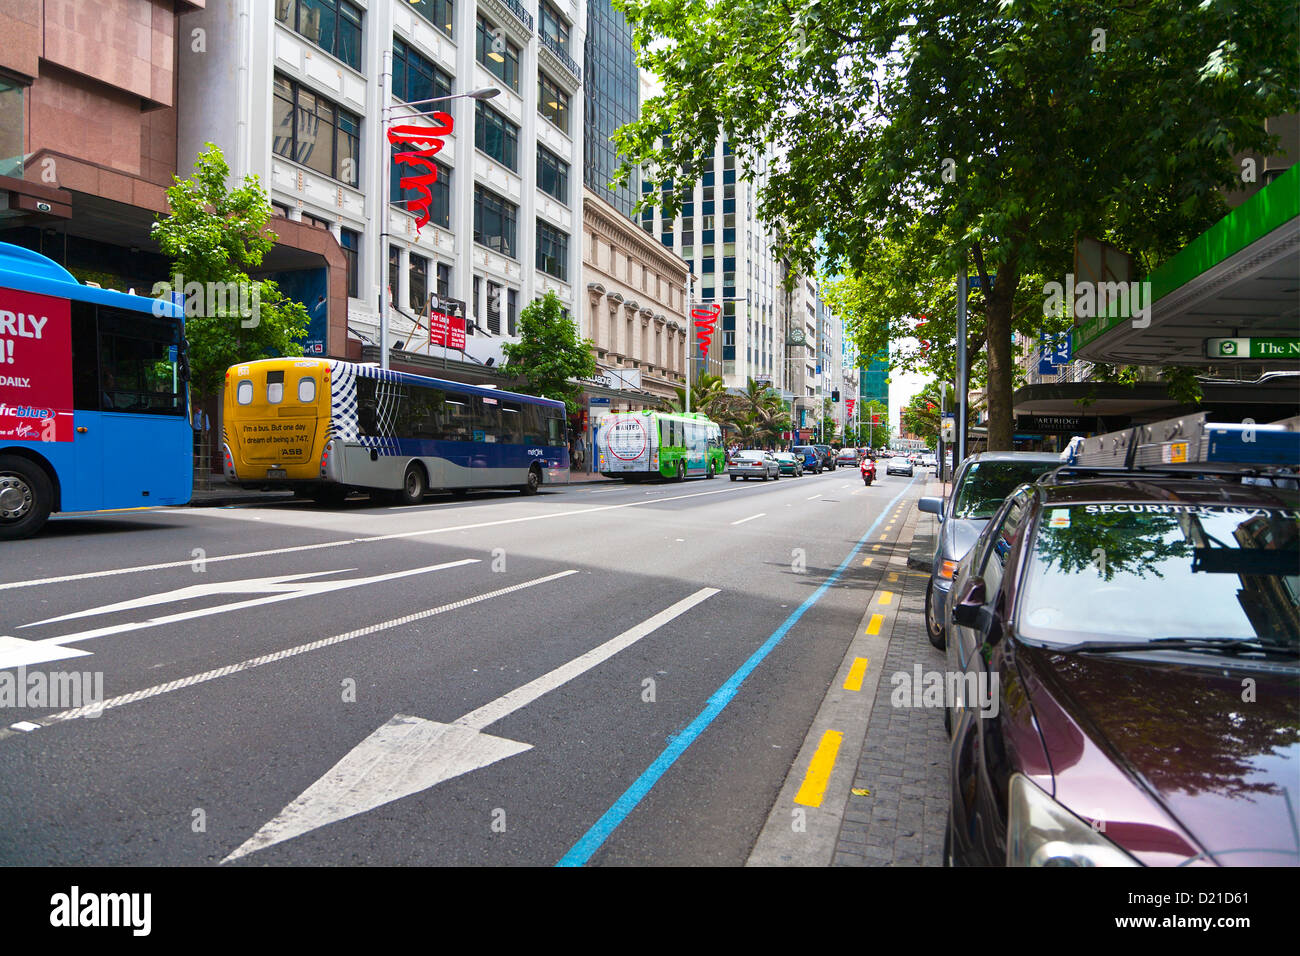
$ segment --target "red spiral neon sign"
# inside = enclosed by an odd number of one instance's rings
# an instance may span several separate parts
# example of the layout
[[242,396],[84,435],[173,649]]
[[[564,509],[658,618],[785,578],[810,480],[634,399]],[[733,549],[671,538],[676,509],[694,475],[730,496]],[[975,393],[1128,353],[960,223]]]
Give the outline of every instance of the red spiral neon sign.
[[417,210],[417,232],[430,221],[429,208],[433,198],[428,185],[437,181],[437,168],[432,159],[441,149],[444,144],[440,137],[448,135],[453,131],[453,118],[445,112],[433,112],[430,117],[439,125],[430,127],[420,126],[398,126],[390,128],[387,134],[390,144],[404,143],[412,145],[429,144],[423,149],[394,153],[394,161],[415,167],[422,166],[428,171],[422,175],[404,176],[399,181],[402,189],[417,189],[422,194],[407,203],[408,209]]
[[717,319],[721,312],[721,304],[706,307],[702,306],[693,307],[691,313],[697,333],[697,338],[701,347],[702,354],[706,359]]

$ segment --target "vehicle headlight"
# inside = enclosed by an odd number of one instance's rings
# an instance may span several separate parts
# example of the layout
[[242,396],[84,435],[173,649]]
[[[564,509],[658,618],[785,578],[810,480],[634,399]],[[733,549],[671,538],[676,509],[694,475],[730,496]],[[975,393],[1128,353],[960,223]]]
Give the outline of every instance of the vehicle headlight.
[[1007,866],[1095,867],[1104,866],[1136,866],[1140,864],[1090,825],[1072,813],[1023,775],[1015,773],[1010,780],[1007,844]]

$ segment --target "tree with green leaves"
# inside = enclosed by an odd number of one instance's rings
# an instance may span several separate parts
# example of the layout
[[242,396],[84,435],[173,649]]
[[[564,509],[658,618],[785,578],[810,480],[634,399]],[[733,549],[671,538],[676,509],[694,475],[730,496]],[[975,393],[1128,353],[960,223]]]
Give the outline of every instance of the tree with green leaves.
[[519,378],[519,389],[525,393],[564,401],[571,417],[580,412],[582,387],[578,380],[594,377],[597,371],[591,340],[580,338],[558,295],[548,290],[543,297],[532,302],[521,311],[518,326],[520,342],[503,344],[507,373]]
[[[1221,191],[1241,184],[1236,154],[1276,148],[1263,122],[1300,106],[1300,15],[1293,0],[1110,3],[1102,0],[935,0],[921,4],[896,0],[621,0],[646,68],[660,79],[664,93],[645,102],[640,119],[615,134],[629,172],[639,166],[666,189],[650,191],[644,199],[673,213],[708,163],[719,137],[729,139],[745,177],[757,182],[757,212],[780,228],[783,256],[797,269],[873,275],[901,299],[887,310],[894,318],[956,314],[936,308],[961,271],[977,278],[981,294],[974,306],[986,357],[990,449],[1012,448],[1013,335],[1019,318],[1040,324],[1043,276],[1058,280],[1072,268],[1074,239],[1087,235],[1134,253],[1139,278],[1225,214]],[[859,347],[873,355],[880,337]]]
[[[704,373],[691,383],[691,392],[690,411],[703,414],[717,421],[717,413],[721,412],[720,401],[726,392],[723,377]],[[671,410],[679,413],[686,411],[686,388],[675,387],[676,397],[669,402]]]
[[[185,296],[186,329],[192,389],[201,399],[216,393],[223,383],[226,370],[232,365],[273,355],[302,356],[300,341],[307,333],[309,318],[305,306],[284,296],[275,281],[250,279],[249,272],[258,268],[278,237],[265,227],[273,212],[257,176],[250,176],[233,189],[228,185],[230,170],[219,147],[209,142],[196,159],[193,175],[185,181],[176,176],[166,191],[170,212],[153,223],[151,233],[173,265],[172,283],[161,283],[152,290],[155,297],[176,291]],[[179,281],[183,288],[171,289]]]

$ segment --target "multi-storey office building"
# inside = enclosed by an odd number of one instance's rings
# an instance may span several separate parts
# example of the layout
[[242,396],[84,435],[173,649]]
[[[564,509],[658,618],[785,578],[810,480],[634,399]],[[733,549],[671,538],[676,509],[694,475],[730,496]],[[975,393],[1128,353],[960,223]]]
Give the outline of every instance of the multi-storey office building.
[[[441,348],[428,357],[427,310],[431,293],[460,303],[468,321],[465,356],[453,351],[447,362],[466,371],[501,359],[500,344],[515,337],[519,310],[550,289],[573,310],[580,269],[581,184],[574,172],[581,164],[584,0],[444,0],[230,0],[184,16],[182,30],[205,32],[207,53],[181,73],[181,100],[194,106],[182,114],[178,132],[181,156],[194,156],[208,139],[223,147],[234,175],[259,174],[284,220],[307,223],[334,236],[346,259],[346,321],[313,322],[310,351],[346,355],[349,335],[371,345],[379,341],[380,289],[386,290],[392,343],[418,368],[443,358]],[[431,125],[418,111],[441,110],[453,116],[454,128],[437,154],[438,180],[430,186],[429,223],[417,231],[414,190],[402,190],[399,179],[424,170],[395,164],[383,125],[384,107],[391,108],[391,125]],[[282,276],[290,292],[310,305],[317,301],[321,275]],[[491,99],[458,98],[421,107],[404,104],[488,88],[501,90]],[[379,237],[384,201],[391,201],[386,242]]]

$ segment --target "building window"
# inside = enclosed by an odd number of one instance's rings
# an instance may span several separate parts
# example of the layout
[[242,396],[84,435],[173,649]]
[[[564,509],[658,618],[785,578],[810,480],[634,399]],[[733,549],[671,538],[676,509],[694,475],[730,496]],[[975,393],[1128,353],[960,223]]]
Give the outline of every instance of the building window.
[[546,0],[540,0],[538,7],[539,33],[551,39],[554,45],[567,54],[570,31],[569,24],[560,14],[557,8]]
[[387,302],[392,303],[397,302],[400,289],[400,248],[390,244],[388,254],[388,293]]
[[569,236],[539,218],[537,225],[536,269],[563,281],[567,281],[568,248]]
[[454,8],[452,0],[407,0],[409,6],[431,23],[448,37],[453,39],[453,22]]
[[417,315],[424,314],[428,304],[428,290],[429,260],[424,257],[410,252],[408,271],[409,293],[408,300],[411,311]]
[[437,263],[437,294],[442,298],[450,298],[452,293],[451,289],[452,275],[452,269],[450,265],[443,263]]
[[476,148],[513,171],[518,173],[518,127],[496,110],[479,100],[476,105],[475,140]]
[[477,18],[476,58],[487,70],[500,79],[515,91],[519,92],[519,48],[505,37],[501,29],[493,26],[482,16]]
[[359,162],[360,118],[326,99],[308,91],[278,73],[275,78],[273,108],[274,152],[332,178],[353,186],[359,183]]
[[392,95],[401,101],[418,103],[437,97],[448,96],[452,94],[453,78],[410,47],[395,35],[393,41],[392,80]]
[[544,73],[539,73],[539,87],[538,110],[541,115],[545,117],[565,133],[569,133],[569,96]]
[[517,206],[476,184],[475,189],[474,222],[474,241],[488,248],[513,258],[516,254],[517,224]]
[[514,337],[517,333],[518,303],[518,294],[517,290],[511,289],[507,291],[507,334]]
[[568,206],[568,185],[569,165],[542,146],[537,147],[537,187],[543,191]]
[[500,335],[502,297],[503,289],[501,285],[489,280],[487,284],[487,298],[486,327],[488,332],[495,335]]
[[361,70],[361,32],[362,10],[347,0],[279,0],[276,7],[276,17],[286,26],[353,68]]
[[[426,185],[432,198],[428,208],[430,221],[444,228],[450,228],[450,215],[451,193],[450,187],[451,169],[435,161],[438,179]],[[394,159],[390,166],[390,201],[412,213],[417,214],[410,204],[414,200],[425,198],[421,190],[414,188],[402,189],[400,183],[402,177],[427,174],[423,166],[411,166],[399,163]],[[419,148],[406,145],[392,144],[391,151],[394,157],[400,152],[406,152]]]
[[346,228],[340,228],[340,244],[343,249],[347,267],[347,282],[348,296],[352,298],[359,298],[359,262],[360,234],[354,231]]

